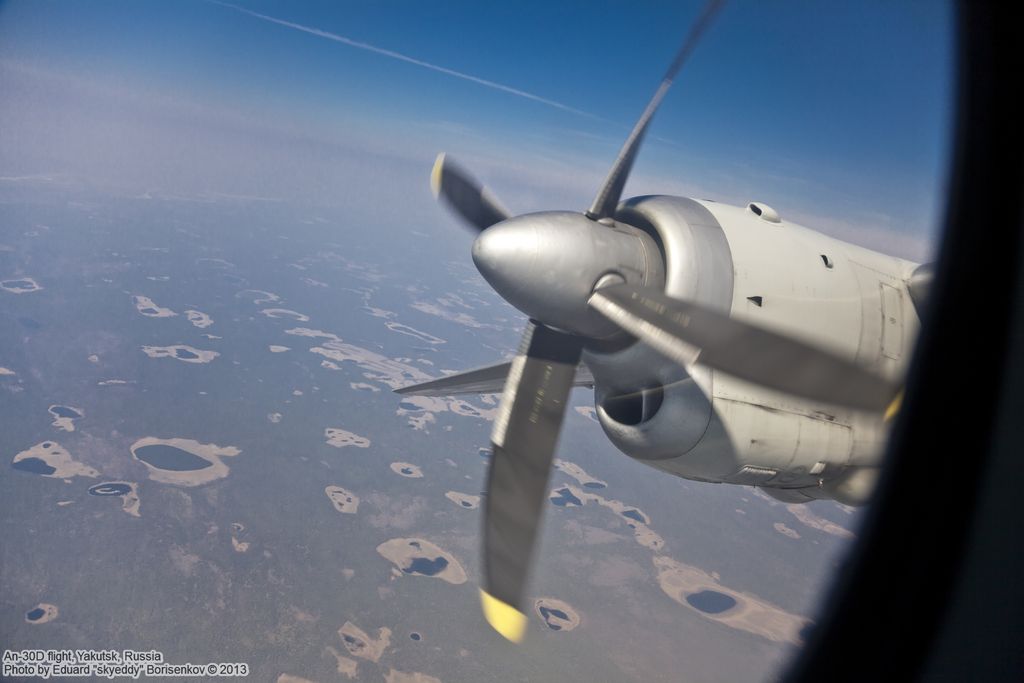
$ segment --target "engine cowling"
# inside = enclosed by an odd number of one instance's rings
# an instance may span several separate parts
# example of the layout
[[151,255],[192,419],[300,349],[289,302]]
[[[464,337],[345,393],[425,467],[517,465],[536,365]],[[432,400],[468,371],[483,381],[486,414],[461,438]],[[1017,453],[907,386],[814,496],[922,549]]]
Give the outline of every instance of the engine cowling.
[[[666,361],[660,354],[644,344],[637,343],[611,350],[587,349],[584,358],[595,379],[595,398],[597,417],[610,441],[626,454],[683,477],[708,481],[720,481],[737,467],[728,439],[711,406],[713,372],[701,366],[682,367]],[[719,224],[706,208],[694,200],[679,197],[655,196],[634,198],[621,205],[614,220],[644,231],[654,239],[665,262],[665,292],[674,297],[693,301],[727,313],[731,307],[733,270],[728,242]],[[711,439],[716,447],[694,450],[697,445]]]
[[[818,499],[833,499],[861,505],[871,493],[877,466],[879,427],[875,418],[824,414],[816,407],[751,387],[748,395],[736,395],[736,381],[698,364],[678,366],[644,344],[635,342],[617,347],[589,348],[583,356],[595,379],[596,416],[610,441],[624,453],[653,467],[693,480],[760,486],[792,503]],[[664,258],[665,292],[672,297],[692,301],[729,314],[733,306],[735,261],[726,232],[705,204],[681,197],[652,196],[635,198],[621,205],[615,220],[649,234]]]

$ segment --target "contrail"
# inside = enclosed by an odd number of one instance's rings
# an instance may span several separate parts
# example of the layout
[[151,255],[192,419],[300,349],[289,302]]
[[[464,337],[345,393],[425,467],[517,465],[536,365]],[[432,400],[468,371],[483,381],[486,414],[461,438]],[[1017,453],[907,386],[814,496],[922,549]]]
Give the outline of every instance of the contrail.
[[259,19],[340,43],[429,69],[441,73],[543,104],[557,109],[597,120],[604,120],[598,116],[534,94],[475,76],[434,64],[397,52],[355,40],[330,32],[266,15],[229,3],[218,0],[207,0],[208,2],[226,7]]

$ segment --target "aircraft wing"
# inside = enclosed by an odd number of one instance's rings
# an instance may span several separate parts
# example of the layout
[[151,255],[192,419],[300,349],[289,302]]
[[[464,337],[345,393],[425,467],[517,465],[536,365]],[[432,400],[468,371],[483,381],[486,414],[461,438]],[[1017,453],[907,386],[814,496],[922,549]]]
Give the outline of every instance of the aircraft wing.
[[[505,362],[499,364],[487,366],[451,375],[437,379],[397,389],[395,393],[406,395],[435,396],[447,396],[463,394],[478,394],[501,393],[512,362]],[[573,387],[594,387],[594,377],[584,364],[577,365]]]

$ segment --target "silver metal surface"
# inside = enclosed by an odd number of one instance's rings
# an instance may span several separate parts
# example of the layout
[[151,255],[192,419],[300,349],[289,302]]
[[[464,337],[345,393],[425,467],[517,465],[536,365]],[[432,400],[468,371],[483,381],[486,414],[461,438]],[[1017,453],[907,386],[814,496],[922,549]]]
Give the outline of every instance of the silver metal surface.
[[834,499],[844,504],[857,506],[866,505],[875,489],[880,472],[879,467],[851,467],[838,477],[824,483],[821,489],[822,493],[821,497]]
[[897,386],[872,371],[831,352],[801,341],[737,319],[692,302],[669,297],[659,291],[620,284],[601,289],[592,296],[591,305],[619,326],[650,345],[675,362],[686,365],[697,362],[761,386],[819,402],[872,412],[883,413],[897,394]]
[[530,317],[552,327],[592,338],[605,338],[619,333],[618,328],[588,308],[587,301],[599,281],[611,274],[627,283],[659,288],[664,284],[664,269],[660,253],[653,239],[641,230],[625,225],[607,226],[588,219],[581,214],[570,212],[543,212],[514,217],[491,227],[480,234],[473,246],[473,260],[481,274],[504,299]]
[[[681,366],[666,360],[660,353],[644,343],[636,343],[609,353],[592,348],[584,351],[584,360],[594,375],[597,416],[607,436],[622,452],[674,474],[710,480],[736,470],[731,446],[712,409],[712,370],[701,366]],[[615,220],[643,229],[656,239],[666,263],[665,292],[675,297],[696,300],[713,309],[726,312],[730,309],[733,283],[732,259],[728,243],[718,222],[702,205],[685,197],[649,196],[630,199],[619,207]],[[659,409],[637,425],[618,422],[605,407],[618,397],[634,395],[653,387],[662,387],[663,395]]]

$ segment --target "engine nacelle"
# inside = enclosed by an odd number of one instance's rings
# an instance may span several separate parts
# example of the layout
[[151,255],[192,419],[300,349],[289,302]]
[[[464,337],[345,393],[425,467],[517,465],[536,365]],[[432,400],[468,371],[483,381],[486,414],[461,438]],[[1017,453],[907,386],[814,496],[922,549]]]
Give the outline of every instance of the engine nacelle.
[[[595,378],[596,415],[610,441],[623,452],[654,467],[688,479],[764,487],[791,503],[824,498],[861,505],[871,493],[885,430],[878,418],[844,411],[822,412],[821,407],[741,382],[700,365],[678,366],[644,344],[635,342],[626,346],[587,349],[583,358]],[[749,279],[756,263],[735,264],[730,239],[745,239],[743,217],[727,232],[708,208],[695,200],[677,197],[655,196],[634,198],[621,205],[615,219],[649,233],[664,257],[666,294],[733,315],[736,272]],[[804,249],[808,231],[794,227],[794,244]],[[833,269],[834,263],[813,253],[814,261],[822,269]],[[838,259],[834,241],[821,236]],[[857,297],[843,290],[842,302]],[[776,286],[787,287],[786,278],[774,281]],[[742,304],[747,302],[746,291],[739,293]],[[852,326],[861,324],[858,317],[849,319]],[[806,275],[797,272],[794,281]]]

